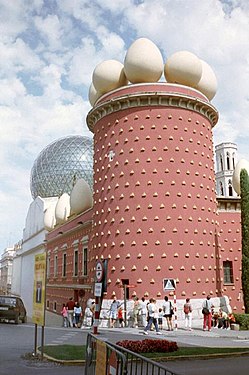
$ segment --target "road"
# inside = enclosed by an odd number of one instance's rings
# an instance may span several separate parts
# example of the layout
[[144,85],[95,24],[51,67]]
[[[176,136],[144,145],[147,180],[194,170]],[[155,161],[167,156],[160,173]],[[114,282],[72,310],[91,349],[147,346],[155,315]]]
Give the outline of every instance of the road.
[[[21,324],[17,325],[10,323],[0,323],[0,375],[12,375],[18,372],[18,375],[67,375],[70,371],[70,375],[77,375],[84,374],[84,366],[69,366],[61,365],[45,361],[43,362],[25,358],[26,353],[32,353],[34,349],[34,324]],[[169,361],[164,365],[171,371],[184,375],[211,375],[235,375],[233,374],[245,375],[249,375],[249,356],[238,357],[232,356],[231,357],[203,360],[185,360]],[[165,332],[160,338],[165,338],[173,341],[177,341],[178,345],[212,346],[216,347],[223,346],[235,346],[243,348],[249,347],[249,333],[215,332],[207,333],[200,330],[195,330],[191,333],[178,330],[178,332]],[[61,344],[65,343],[78,345],[85,344],[88,331],[77,329],[68,329],[57,327],[45,327],[45,345],[52,344]],[[150,336],[144,337],[138,330],[132,329],[101,329],[99,333],[99,338],[108,340],[114,343],[123,339],[131,339],[135,340],[149,338]],[[41,332],[39,328],[38,341],[38,345],[40,345],[41,339]],[[153,332],[150,337],[158,338]]]

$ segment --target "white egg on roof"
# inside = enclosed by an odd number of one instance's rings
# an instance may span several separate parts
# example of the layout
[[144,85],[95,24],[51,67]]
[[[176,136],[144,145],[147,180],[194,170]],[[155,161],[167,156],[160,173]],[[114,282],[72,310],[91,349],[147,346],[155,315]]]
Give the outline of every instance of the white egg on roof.
[[246,159],[242,159],[236,164],[233,175],[232,180],[233,187],[237,194],[240,195],[241,191],[240,186],[240,174],[242,169],[245,169],[249,175],[249,163]]
[[93,107],[98,99],[102,94],[98,92],[93,84],[94,83],[91,83],[88,94],[88,97],[89,101],[92,106]]
[[97,92],[102,93],[106,93],[117,88],[127,85],[128,81],[125,75],[124,70],[124,65],[120,62],[116,60],[105,60],[97,65],[93,72],[92,79],[93,84]]
[[202,65],[200,59],[194,54],[190,52],[186,51],[179,51],[170,56],[166,62],[164,69],[165,79],[166,77],[167,82],[172,83],[176,83],[189,86],[194,88],[200,80],[202,75]]
[[67,193],[63,193],[65,194],[62,194],[57,203],[55,208],[55,212],[56,224],[61,224],[67,221],[68,218],[70,214],[70,197]]
[[126,54],[124,64],[124,68],[126,76],[131,83],[157,82],[160,78],[162,74],[163,70],[163,59],[160,51],[158,47],[150,40],[146,38],[141,38],[134,41],[129,48]]
[[200,81],[199,81],[195,87],[197,89],[200,91],[211,101],[215,95],[217,91],[217,80],[214,72],[210,66],[205,62],[205,61],[201,60],[200,61],[202,65],[202,73]]
[[93,203],[92,194],[90,187],[84,179],[78,179],[75,184],[73,188],[70,197],[71,214],[72,213],[78,214],[84,212],[92,207]]
[[44,227],[46,230],[51,231],[54,227],[56,223],[55,214],[55,206],[56,205],[52,204],[46,210],[44,214]]

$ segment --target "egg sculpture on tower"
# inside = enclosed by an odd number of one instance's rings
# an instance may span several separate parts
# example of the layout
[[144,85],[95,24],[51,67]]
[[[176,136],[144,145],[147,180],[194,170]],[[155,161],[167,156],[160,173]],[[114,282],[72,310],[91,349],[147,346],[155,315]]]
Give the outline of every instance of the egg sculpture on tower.
[[[137,286],[131,291],[133,295],[164,298],[163,282],[165,278],[176,279],[178,297],[183,299],[185,295],[195,298],[202,298],[208,294],[216,295],[215,245],[216,203],[212,129],[218,121],[218,113],[210,102],[216,91],[217,83],[212,69],[195,55],[184,50],[171,56],[164,65],[162,56],[157,46],[145,37],[135,41],[127,51],[123,69],[119,64],[121,79],[117,75],[115,88],[111,91],[105,90],[105,75],[110,81],[110,73],[107,63],[99,75],[93,74],[93,85],[90,92],[92,108],[87,117],[87,125],[94,135],[94,172],[93,233],[91,245],[91,268],[93,272],[97,259],[108,259],[107,299],[116,294],[118,298],[122,298],[120,286],[125,283]],[[119,82],[125,82],[124,73],[129,83],[121,87]],[[166,80],[158,82],[164,73]]]

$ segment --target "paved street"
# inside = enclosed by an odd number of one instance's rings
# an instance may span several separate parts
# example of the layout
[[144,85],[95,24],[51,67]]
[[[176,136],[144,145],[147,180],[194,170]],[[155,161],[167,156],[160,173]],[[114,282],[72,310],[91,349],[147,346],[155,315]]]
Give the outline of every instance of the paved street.
[[[0,324],[0,375],[13,375],[18,369],[18,375],[40,375],[46,373],[46,375],[62,375],[66,374],[75,375],[83,374],[84,369],[83,366],[63,366],[52,363],[34,361],[20,358],[27,353],[31,353],[34,348],[34,324],[21,324],[17,326],[13,324]],[[100,328],[98,338],[107,340],[114,343],[123,339],[142,339],[151,337],[156,338],[163,338],[177,342],[179,346],[184,346],[188,345],[214,347],[238,347],[242,349],[249,347],[249,331],[241,331],[213,330],[210,332],[203,332],[200,328],[196,327],[192,332],[181,329],[172,332],[164,331],[162,336],[156,336],[155,332],[150,332],[148,336],[144,336],[141,330],[130,328],[115,329]],[[248,375],[249,361],[249,356],[241,357],[230,356],[232,357],[204,360],[200,360],[170,361],[165,364],[169,369],[183,375],[207,374],[218,375],[232,375],[238,372],[241,375]],[[60,327],[45,327],[45,344],[59,345],[64,343],[80,345],[85,343],[89,330],[71,329],[67,329]],[[40,345],[40,330],[39,328],[38,345]]]

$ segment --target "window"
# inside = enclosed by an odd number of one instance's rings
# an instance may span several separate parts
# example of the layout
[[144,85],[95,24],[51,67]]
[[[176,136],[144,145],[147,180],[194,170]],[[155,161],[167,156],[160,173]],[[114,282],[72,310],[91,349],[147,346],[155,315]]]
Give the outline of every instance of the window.
[[57,277],[58,273],[58,257],[56,254],[54,257],[54,277]]
[[224,284],[232,284],[234,283],[233,274],[233,270],[232,261],[224,261],[223,264],[224,280]]
[[227,162],[227,169],[230,170],[230,154],[228,153],[226,154]]
[[232,156],[233,170],[235,169],[235,156],[234,152]]
[[50,256],[48,256],[47,259],[47,278],[51,277],[50,276]]
[[63,259],[62,272],[62,276],[65,277],[66,277],[66,264],[67,266],[66,259],[66,253],[63,253]]
[[230,179],[228,182],[228,188],[229,196],[233,196],[233,193],[232,182]]
[[224,191],[222,182],[220,182],[220,195],[223,196],[224,196]]
[[78,276],[78,250],[75,250],[74,253],[74,276]]
[[223,171],[223,159],[221,154],[220,156],[220,161],[221,171]]
[[88,249],[89,248],[85,247],[83,249],[83,276],[87,276],[88,272],[87,262],[88,254]]
[[53,310],[56,311],[57,309],[57,302],[55,300],[53,303]]

